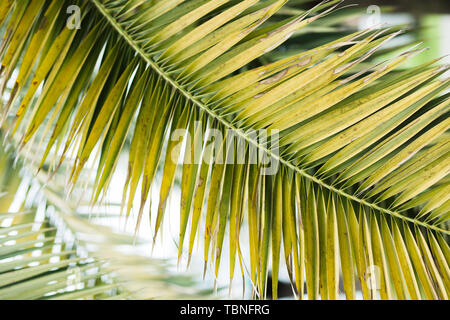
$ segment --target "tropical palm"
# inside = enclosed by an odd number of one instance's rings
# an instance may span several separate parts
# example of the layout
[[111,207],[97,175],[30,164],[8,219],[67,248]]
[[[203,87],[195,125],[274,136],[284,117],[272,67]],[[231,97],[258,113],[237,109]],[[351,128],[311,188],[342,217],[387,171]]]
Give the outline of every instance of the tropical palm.
[[[179,246],[179,259],[186,245],[190,257],[197,234],[203,229],[205,270],[212,259],[214,275],[218,275],[226,232],[228,228],[230,283],[234,276],[237,259],[244,277],[243,257],[250,256],[249,276],[259,297],[265,297],[269,264],[272,272],[272,296],[276,298],[281,253],[299,298],[303,298],[305,291],[310,299],[337,299],[341,272],[346,298],[354,299],[358,282],[364,298],[401,299],[447,299],[450,288],[448,233],[449,203],[449,119],[448,80],[441,77],[449,67],[436,65],[437,59],[411,69],[398,69],[406,60],[424,50],[413,47],[379,64],[361,67],[381,46],[402,32],[393,28],[375,28],[351,33],[311,49],[288,53],[284,56],[268,55],[288,39],[320,18],[331,15],[340,1],[325,1],[304,12],[283,6],[288,0],[178,0],[148,1],[144,0],[78,1],[81,15],[80,29],[75,15],[67,16],[68,1],[8,1],[0,4],[0,22],[5,26],[0,54],[2,59],[2,92],[10,91],[2,110],[4,126],[23,155],[37,139],[38,148],[32,152],[40,167],[49,167],[48,159],[54,158],[49,168],[56,172],[67,157],[73,159],[68,186],[72,190],[90,159],[98,163],[91,203],[100,201],[107,190],[121,153],[128,149],[127,137],[131,136],[128,153],[128,176],[124,187],[123,208],[126,216],[130,215],[135,197],[140,198],[137,227],[140,223],[159,166],[163,172],[158,209],[155,215],[154,238],[160,229],[177,170],[181,166],[181,189]],[[240,232],[244,219],[249,223],[249,252],[241,251]],[[281,10],[290,13],[283,19],[274,16]],[[200,219],[204,213],[204,225],[200,228]]]

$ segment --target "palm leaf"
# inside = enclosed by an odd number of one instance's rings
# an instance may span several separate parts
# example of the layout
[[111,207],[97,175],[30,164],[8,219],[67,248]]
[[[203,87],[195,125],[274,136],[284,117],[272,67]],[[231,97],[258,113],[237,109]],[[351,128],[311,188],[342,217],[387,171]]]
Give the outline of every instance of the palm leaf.
[[[81,30],[66,28],[64,10],[55,18],[52,14],[57,1],[3,2],[1,8],[5,33],[1,51],[3,87],[11,93],[3,108],[4,120],[23,154],[30,151],[31,141],[40,136],[46,148],[32,151],[43,165],[51,154],[57,170],[65,158],[73,159],[68,185],[73,188],[90,159],[98,163],[92,201],[96,203],[107,190],[121,153],[129,147],[128,177],[125,184],[123,205],[128,217],[141,180],[138,226],[159,166],[163,173],[155,237],[162,220],[168,195],[173,186],[178,158],[182,157],[179,258],[189,237],[190,253],[198,232],[199,216],[205,210],[205,267],[212,258],[218,275],[225,235],[228,229],[230,276],[233,280],[237,254],[243,275],[240,230],[245,217],[252,223],[250,235],[250,277],[260,297],[265,297],[270,256],[273,275],[273,296],[278,295],[276,286],[282,243],[288,268],[299,297],[303,298],[305,281],[308,298],[337,298],[339,260],[346,297],[354,300],[357,279],[365,298],[447,299],[448,295],[448,248],[448,160],[448,95],[442,95],[450,83],[442,77],[449,67],[437,65],[438,59],[409,70],[396,71],[408,59],[424,50],[415,46],[385,61],[367,68],[357,68],[400,32],[393,28],[369,29],[348,34],[332,42],[254,67],[250,64],[280,46],[293,34],[332,13],[340,1],[325,1],[308,10],[294,13],[286,19],[272,23],[271,17],[281,10],[287,0],[247,1],[210,0],[126,1],[80,1],[82,15]],[[214,144],[215,156],[204,165],[199,159]],[[276,165],[275,175],[267,174],[267,163]],[[8,89],[7,81],[13,81],[15,85]],[[16,78],[16,69],[25,76]],[[192,228],[187,238],[189,220]],[[319,258],[325,253],[330,260]]]

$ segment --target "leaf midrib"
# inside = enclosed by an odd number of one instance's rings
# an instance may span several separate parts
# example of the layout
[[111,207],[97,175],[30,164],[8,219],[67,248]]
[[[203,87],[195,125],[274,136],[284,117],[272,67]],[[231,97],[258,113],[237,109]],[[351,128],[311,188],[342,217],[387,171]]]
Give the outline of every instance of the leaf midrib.
[[450,231],[441,228],[435,225],[431,225],[419,220],[405,216],[395,211],[390,210],[364,200],[340,190],[309,174],[288,161],[273,153],[265,147],[245,134],[232,124],[212,110],[208,108],[182,86],[164,72],[157,63],[152,60],[114,18],[103,5],[97,0],[91,0],[100,12],[125,41],[165,80],[169,83],[190,101],[206,112],[212,117],[220,122],[226,127],[232,130],[239,136],[259,149],[265,152],[274,159],[298,173],[302,176],[327,189],[348,199],[376,210],[382,212],[411,223],[439,232],[450,235]]

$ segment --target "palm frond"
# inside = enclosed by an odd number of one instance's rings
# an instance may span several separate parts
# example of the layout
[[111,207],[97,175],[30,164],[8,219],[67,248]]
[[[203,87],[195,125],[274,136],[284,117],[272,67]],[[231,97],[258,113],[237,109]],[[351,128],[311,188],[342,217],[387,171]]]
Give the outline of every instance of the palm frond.
[[[128,177],[124,189],[124,212],[129,216],[141,180],[137,229],[158,167],[163,166],[163,178],[156,215],[155,237],[163,220],[167,200],[174,181],[178,160],[182,157],[179,254],[181,259],[186,240],[190,254],[198,232],[201,213],[205,212],[205,268],[211,259],[215,262],[214,273],[218,275],[226,230],[229,234],[230,282],[233,278],[237,259],[244,276],[240,231],[245,217],[249,220],[250,276],[261,298],[265,296],[270,259],[273,278],[273,295],[276,299],[281,248],[299,297],[303,298],[305,287],[309,298],[337,298],[340,268],[347,299],[354,299],[357,280],[365,298],[447,299],[449,291],[448,244],[448,157],[449,99],[444,93],[450,82],[442,77],[449,67],[437,65],[439,58],[414,68],[395,72],[408,59],[424,50],[415,46],[384,62],[365,68],[356,69],[386,43],[401,33],[394,28],[376,28],[355,32],[315,48],[299,52],[258,67],[250,67],[251,62],[276,49],[297,31],[332,13],[340,1],[324,1],[311,9],[297,13],[278,23],[267,23],[282,8],[286,0],[246,0],[80,1],[82,20],[80,29],[66,28],[65,1],[30,1],[3,1],[0,10],[5,29],[1,52],[3,84],[2,91],[10,90],[8,100],[3,107],[4,122],[23,153],[36,137],[42,137],[37,153],[42,167],[51,153],[56,158],[56,170],[65,158],[74,159],[68,184],[73,187],[90,159],[98,163],[92,202],[98,202],[107,189],[120,155],[129,143]],[[275,164],[274,175],[267,174],[267,164]]]

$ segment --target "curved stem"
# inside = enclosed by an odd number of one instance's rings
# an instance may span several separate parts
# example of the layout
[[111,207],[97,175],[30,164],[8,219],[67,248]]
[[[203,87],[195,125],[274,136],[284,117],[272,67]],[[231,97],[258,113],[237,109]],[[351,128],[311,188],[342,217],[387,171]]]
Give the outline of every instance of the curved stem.
[[238,135],[246,141],[261,150],[274,159],[315,183],[329,190],[346,198],[376,210],[409,222],[441,233],[450,234],[450,231],[446,230],[434,225],[431,225],[419,220],[405,216],[399,213],[379,206],[375,204],[359,198],[334,187],[302,170],[289,161],[282,158],[278,155],[273,153],[268,149],[244,133],[231,123],[206,106],[182,86],[169,76],[157,63],[152,60],[134,40],[122,27],[98,0],[91,0],[104,17],[106,18],[111,25],[129,44],[161,77],[175,88],[187,99],[196,105],[222,124],[227,128],[232,130]]

